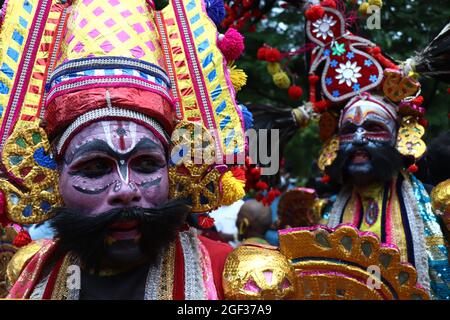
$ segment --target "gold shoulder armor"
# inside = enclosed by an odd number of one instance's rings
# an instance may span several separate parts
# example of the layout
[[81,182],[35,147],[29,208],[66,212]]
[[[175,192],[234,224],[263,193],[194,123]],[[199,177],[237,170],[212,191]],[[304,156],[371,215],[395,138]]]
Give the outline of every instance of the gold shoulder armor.
[[286,299],[290,297],[294,294],[294,282],[295,284],[294,270],[289,262],[275,247],[260,245],[242,245],[231,252],[226,261],[223,276],[223,286],[226,299],[234,300],[249,299],[253,300],[268,299]]
[[28,262],[43,246],[43,242],[39,241],[34,241],[29,244],[19,249],[14,255],[9,262],[7,266],[6,275],[6,280],[9,287],[10,287],[16,282],[20,275],[23,269]]
[[448,179],[444,181],[435,186],[432,191],[431,194],[432,205],[434,209],[439,211],[442,213],[450,213],[450,179]]
[[441,215],[447,232],[450,232],[450,179],[447,179],[434,187],[432,191],[430,197],[431,195],[432,206],[436,214]]

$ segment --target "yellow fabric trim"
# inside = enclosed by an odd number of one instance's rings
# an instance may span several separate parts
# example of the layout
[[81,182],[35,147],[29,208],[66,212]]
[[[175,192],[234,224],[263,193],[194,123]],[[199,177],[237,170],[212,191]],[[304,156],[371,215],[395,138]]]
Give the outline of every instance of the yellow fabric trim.
[[[205,84],[206,95],[212,107],[211,114],[214,124],[217,129],[217,137],[225,154],[233,154],[236,144],[243,152],[244,140],[244,133],[235,98],[235,92],[231,82],[227,81],[229,74],[223,55],[217,46],[217,31],[215,26],[202,8],[202,2],[198,0],[182,1],[191,33],[192,34],[203,27],[203,32],[198,32],[197,37],[193,36],[195,44],[194,49],[200,64],[201,74]],[[201,120],[205,127],[210,130],[214,128],[203,118],[200,108],[205,105],[200,95],[195,92],[193,85],[196,75],[191,72],[188,67],[187,53],[184,49],[182,40],[181,25],[177,25],[175,4],[172,0],[169,5],[159,14],[164,22],[168,37],[168,42],[176,83],[179,101],[184,120],[197,119]],[[224,142],[234,130],[234,136],[228,146]],[[207,43],[209,44],[198,51],[199,45]],[[203,63],[207,57],[211,58],[211,63]],[[228,122],[222,130],[221,123],[225,123],[228,118]],[[211,95],[213,91],[218,95],[213,99]],[[219,113],[218,107],[223,106],[225,102],[225,106]],[[220,86],[221,90],[215,90]],[[194,2],[195,6],[191,7]]]

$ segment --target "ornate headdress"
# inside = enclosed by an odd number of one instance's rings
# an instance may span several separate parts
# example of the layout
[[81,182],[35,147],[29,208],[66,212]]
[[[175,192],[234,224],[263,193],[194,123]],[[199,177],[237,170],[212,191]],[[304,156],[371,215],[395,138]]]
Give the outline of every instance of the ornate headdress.
[[[103,119],[129,119],[148,127],[169,150],[181,146],[181,155],[189,158],[205,145],[194,141],[196,129],[204,134],[213,160],[208,162],[178,161],[173,157],[169,172],[171,197],[189,198],[193,213],[207,212],[223,204],[230,204],[244,195],[242,176],[238,169],[223,165],[226,159],[239,157],[245,153],[244,125],[241,108],[237,103],[233,83],[243,85],[242,76],[232,83],[229,66],[243,51],[243,37],[234,30],[229,30],[223,35],[218,33],[215,23],[219,23],[224,16],[223,3],[200,0],[172,0],[164,5],[161,1],[143,0],[21,0],[7,2],[1,12],[0,55],[0,116],[3,170],[7,178],[0,180],[0,216],[7,220],[21,224],[38,223],[51,217],[52,207],[61,204],[55,158],[60,156],[73,135],[91,122]],[[195,146],[190,155],[183,151],[187,144]]]
[[[305,10],[307,39],[316,45],[312,52],[309,72],[310,94],[310,101],[313,111],[320,114],[319,125],[321,139],[325,142],[318,164],[319,168],[323,171],[333,162],[339,144],[335,134],[345,111],[363,101],[371,104],[399,124],[396,146],[399,152],[410,159],[412,164],[423,155],[426,149],[425,143],[421,139],[424,133],[422,122],[425,111],[421,106],[423,99],[420,95],[420,84],[417,80],[419,76],[417,70],[422,70],[422,75],[437,75],[432,64],[428,64],[428,72],[422,66],[429,57],[425,59],[425,52],[438,41],[440,35],[419,55],[400,64],[395,63],[382,54],[380,48],[373,43],[361,37],[353,35],[347,28],[343,14],[334,7],[332,1],[328,1],[324,4],[312,6]],[[413,171],[418,168],[413,164],[409,169]]]

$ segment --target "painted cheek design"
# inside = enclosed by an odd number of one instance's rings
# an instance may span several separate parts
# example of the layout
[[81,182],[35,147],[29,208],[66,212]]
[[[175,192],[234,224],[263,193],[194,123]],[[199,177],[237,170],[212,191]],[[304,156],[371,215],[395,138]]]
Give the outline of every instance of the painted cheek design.
[[114,182],[113,182],[99,188],[90,188],[77,185],[72,185],[74,189],[78,191],[86,194],[90,194],[94,195],[99,194],[107,190]]
[[140,191],[140,193],[143,197],[143,201],[149,204],[157,205],[167,200],[168,194],[169,185],[167,167],[164,167],[151,174],[144,174],[136,172],[132,172],[132,180]]
[[138,185],[144,189],[149,189],[150,187],[159,185],[161,182],[162,177],[157,177],[157,178],[149,180],[144,180]]
[[86,191],[86,193],[97,194],[102,192],[108,189],[112,185],[118,181],[117,175],[112,173],[98,178],[92,178],[84,177],[75,173],[69,173],[69,181],[73,188],[81,192]]

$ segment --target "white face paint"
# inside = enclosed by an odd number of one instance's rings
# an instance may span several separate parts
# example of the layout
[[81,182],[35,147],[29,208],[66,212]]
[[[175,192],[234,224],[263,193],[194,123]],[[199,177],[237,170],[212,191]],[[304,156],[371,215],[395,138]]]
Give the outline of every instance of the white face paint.
[[341,143],[348,143],[365,139],[367,141],[389,141],[393,145],[395,144],[397,128],[396,119],[396,110],[389,104],[370,96],[363,99],[359,97],[351,100],[344,109],[342,113],[339,125],[340,139]]
[[60,189],[66,206],[73,208],[79,208],[82,212],[93,213],[104,212],[117,207],[132,206],[153,207],[168,200],[168,177],[166,155],[162,144],[150,130],[143,126],[130,121],[112,120],[114,121],[99,121],[88,126],[74,136],[67,148],[64,157],[64,163],[60,180]]

